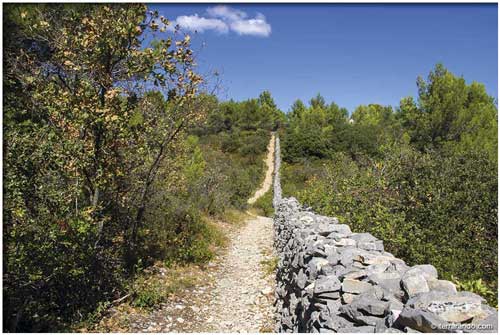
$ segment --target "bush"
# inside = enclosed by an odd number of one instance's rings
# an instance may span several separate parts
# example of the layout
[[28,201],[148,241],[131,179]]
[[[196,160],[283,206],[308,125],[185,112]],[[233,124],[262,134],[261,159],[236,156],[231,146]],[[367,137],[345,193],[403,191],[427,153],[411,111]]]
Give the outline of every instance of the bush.
[[272,201],[273,199],[273,195],[272,188],[268,191],[264,194],[264,195],[257,199],[253,206],[261,212],[263,216],[272,217],[274,214],[274,209]]
[[162,303],[166,302],[171,295],[188,288],[194,287],[203,280],[197,271],[193,271],[191,267],[173,266],[167,269],[155,265],[145,269],[143,274],[138,275],[134,280],[130,288],[130,292],[132,300],[130,305],[137,307],[148,309],[156,308]]
[[170,265],[176,263],[202,263],[210,260],[214,255],[214,248],[223,244],[224,240],[222,232],[215,226],[202,217],[197,209],[182,206],[179,202],[176,207],[166,208],[166,211],[162,217],[155,217],[155,220],[150,222],[147,229],[142,229],[140,237],[144,244],[144,247],[140,255],[141,259],[145,262],[144,265],[148,266],[158,259],[163,260],[166,265]]
[[412,149],[399,147],[386,150],[384,160],[369,162],[365,166],[353,163],[345,156],[340,155],[325,168],[326,176],[321,178],[311,178],[305,185],[305,189],[298,193],[299,200],[325,215],[337,216],[352,227],[353,231],[368,232],[383,240],[387,250],[411,264],[432,263],[442,276],[449,279],[454,276],[463,281],[475,280],[482,278],[487,286],[496,291],[497,275],[497,186],[495,165],[488,157],[488,153],[474,152],[457,155],[441,152],[421,153]]

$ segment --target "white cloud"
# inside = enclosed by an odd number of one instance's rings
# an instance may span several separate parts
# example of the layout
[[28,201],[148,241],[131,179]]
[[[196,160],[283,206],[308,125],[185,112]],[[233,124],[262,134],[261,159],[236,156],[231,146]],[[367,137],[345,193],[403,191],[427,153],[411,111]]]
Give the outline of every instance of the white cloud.
[[179,25],[183,29],[188,30],[194,32],[194,31],[203,32],[206,30],[214,30],[220,33],[228,33],[228,25],[221,20],[211,18],[199,17],[198,14],[195,14],[190,16],[183,15],[176,18],[172,26]]
[[238,20],[230,23],[230,29],[241,35],[247,35],[262,36],[266,37],[270,35],[271,31],[271,25],[266,22],[265,16],[259,13],[254,19],[242,20]]
[[208,8],[207,11],[208,15],[213,17],[217,17],[231,21],[235,21],[243,19],[247,17],[247,15],[245,12],[228,7],[228,6],[219,5],[217,6]]
[[265,16],[259,13],[253,18],[248,18],[247,13],[227,6],[220,5],[208,8],[206,12],[208,17],[199,16],[199,14],[178,16],[169,27],[171,31],[175,25],[179,25],[181,29],[192,31],[203,32],[207,30],[213,30],[220,33],[226,33],[230,30],[235,32],[240,35],[248,35],[268,37],[271,32],[271,25],[266,20]]

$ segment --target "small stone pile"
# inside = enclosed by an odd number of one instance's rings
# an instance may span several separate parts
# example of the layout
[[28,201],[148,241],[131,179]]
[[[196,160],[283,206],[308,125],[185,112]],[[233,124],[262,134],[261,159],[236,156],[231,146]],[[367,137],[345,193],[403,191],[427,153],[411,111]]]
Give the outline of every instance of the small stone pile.
[[348,225],[340,224],[336,218],[318,215],[303,206],[294,198],[281,198],[281,188],[279,182],[279,139],[277,139],[274,193],[275,216],[274,220],[275,246],[279,259],[276,290],[277,332],[339,332],[343,333],[358,332],[366,333],[381,332],[498,332],[498,311],[487,305],[485,299],[471,292],[457,292],[455,285],[451,282],[439,279],[436,269],[431,265],[408,266],[405,262],[384,251],[383,242],[368,233],[353,233]]

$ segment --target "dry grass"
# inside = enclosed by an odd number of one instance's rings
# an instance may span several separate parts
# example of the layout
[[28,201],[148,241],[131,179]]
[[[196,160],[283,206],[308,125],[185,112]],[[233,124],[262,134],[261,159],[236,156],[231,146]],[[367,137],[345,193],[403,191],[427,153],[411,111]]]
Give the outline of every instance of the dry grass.
[[270,256],[261,261],[261,265],[264,273],[264,277],[266,277],[275,273],[278,265],[279,258],[276,256]]
[[[166,267],[161,261],[143,270],[130,285],[128,292],[128,297],[115,306],[110,303],[105,304],[95,312],[93,316],[84,322],[73,326],[69,331],[74,332],[130,332],[130,320],[135,319],[140,315],[147,315],[153,310],[160,309],[164,303],[174,300],[185,295],[188,290],[202,284],[206,284],[207,279],[206,264],[171,265]],[[230,234],[236,231],[243,226],[246,220],[253,217],[247,213],[236,210],[227,210],[221,221],[208,217],[203,217],[212,237],[210,248],[214,255],[220,255],[228,244]]]
[[243,226],[246,220],[251,218],[253,217],[249,214],[238,210],[237,210],[232,209],[228,210],[224,213],[222,218],[223,222],[228,223],[234,226],[239,227]]
[[145,315],[151,312],[151,310],[160,308],[162,304],[171,299],[182,296],[185,290],[195,287],[207,280],[202,266],[195,265],[183,266],[174,266],[167,269],[159,263],[144,270],[131,285],[129,298],[123,301],[118,306],[111,306],[100,312],[101,315],[96,315],[99,321],[93,324],[81,324],[74,327],[71,331],[76,332],[126,332],[130,331],[130,320],[139,315]]

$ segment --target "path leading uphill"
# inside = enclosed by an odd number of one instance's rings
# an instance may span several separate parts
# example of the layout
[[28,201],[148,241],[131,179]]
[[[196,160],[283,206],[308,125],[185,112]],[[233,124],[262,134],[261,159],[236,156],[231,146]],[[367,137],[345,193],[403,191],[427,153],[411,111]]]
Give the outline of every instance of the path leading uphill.
[[273,180],[274,164],[275,139],[275,134],[272,134],[271,139],[268,145],[268,152],[265,161],[267,168],[264,181],[262,185],[248,201],[249,204],[253,204],[259,198],[265,194],[270,188]]
[[[206,321],[206,328],[200,330],[215,332],[254,332],[265,331],[269,332],[274,330],[273,314],[274,288],[274,274],[265,271],[265,262],[272,262],[273,239],[272,219],[260,216],[255,216],[246,222],[245,226],[232,237],[231,244],[223,260],[216,276],[216,287],[212,292],[211,311]],[[274,164],[274,136],[273,134],[268,147],[268,153],[265,160],[267,167],[265,178],[261,188],[257,190],[254,196],[247,201],[252,204],[268,191],[272,183]]]
[[[276,259],[273,252],[273,222],[271,218],[253,215],[247,211],[247,217],[238,229],[224,228],[227,223],[218,222],[227,233],[230,243],[226,249],[208,264],[184,269],[179,275],[179,281],[183,275],[189,278],[196,278],[196,283],[176,293],[154,310],[139,312],[135,309],[130,309],[123,305],[118,308],[111,308],[94,331],[107,332],[254,332],[273,332],[275,324],[274,317],[274,298],[275,276],[273,265]],[[267,171],[262,185],[248,201],[250,205],[268,191],[272,184],[274,165],[274,134],[270,141],[266,158]],[[154,271],[161,277],[173,269],[158,268]]]
[[[134,309],[130,310],[125,307],[108,310],[108,316],[101,320],[98,331],[145,332],[273,332],[275,324],[274,319],[274,298],[275,276],[273,265],[276,260],[273,253],[273,222],[271,218],[253,215],[247,211],[247,217],[238,229],[225,228],[230,242],[226,249],[207,265],[184,270],[180,275],[187,275],[197,279],[196,284],[177,292],[158,308],[148,312],[138,312]],[[274,164],[274,134],[268,146],[268,153],[265,159],[267,169],[263,183],[248,203],[252,204],[260,197],[268,191],[272,184]],[[160,275],[167,273],[169,269],[159,268]],[[219,222],[223,226],[228,224]]]

